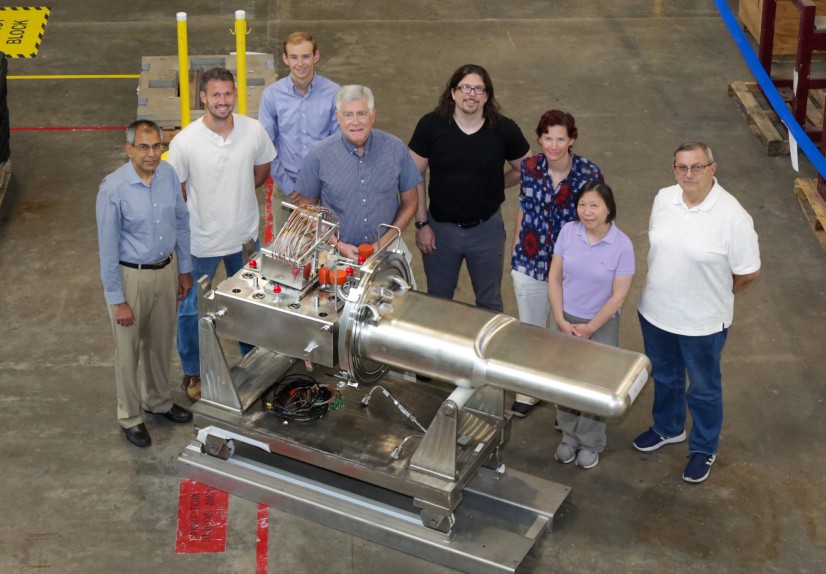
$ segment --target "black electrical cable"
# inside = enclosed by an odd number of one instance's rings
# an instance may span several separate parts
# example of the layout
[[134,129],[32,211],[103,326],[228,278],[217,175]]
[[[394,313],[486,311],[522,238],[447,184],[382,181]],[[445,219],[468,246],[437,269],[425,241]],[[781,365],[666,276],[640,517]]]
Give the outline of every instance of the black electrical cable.
[[266,391],[262,397],[262,403],[265,410],[283,419],[293,421],[309,421],[321,419],[327,412],[330,405],[337,397],[338,392],[331,392],[327,386],[319,385],[312,377],[302,374],[292,374],[286,376]]

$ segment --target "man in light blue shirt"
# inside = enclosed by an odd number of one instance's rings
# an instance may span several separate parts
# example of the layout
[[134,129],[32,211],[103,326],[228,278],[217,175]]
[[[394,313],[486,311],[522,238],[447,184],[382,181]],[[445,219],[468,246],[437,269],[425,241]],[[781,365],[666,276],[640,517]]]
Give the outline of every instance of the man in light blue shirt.
[[[336,95],[336,114],[342,133],[330,136],[313,149],[305,158],[296,186],[300,203],[318,203],[332,210],[340,221],[337,249],[341,255],[354,260],[358,258],[358,245],[368,243],[377,251],[396,237],[395,230],[379,231],[379,224],[393,225],[403,231],[413,218],[418,204],[417,186],[422,183],[422,179],[404,143],[398,138],[386,132],[373,129],[376,115],[373,92],[365,86],[349,85],[341,88]],[[410,262],[410,252],[401,241],[401,248]]]
[[282,61],[290,68],[290,74],[266,88],[261,98],[258,119],[264,127],[277,150],[278,154],[271,164],[271,177],[286,197],[293,201],[297,199],[294,188],[303,159],[316,144],[339,130],[335,117],[335,96],[339,85],[315,73],[315,66],[321,55],[312,36],[304,32],[295,32],[286,38],[283,44]]
[[181,192],[180,182],[172,167],[160,159],[162,148],[160,127],[152,121],[138,119],[127,128],[125,150],[131,160],[104,178],[100,186],[96,204],[101,276],[116,349],[115,366],[118,420],[129,442],[140,447],[150,447],[151,439],[143,421],[143,409],[178,423],[190,422],[192,413],[173,404],[169,387],[171,355],[175,332],[177,300],[183,299],[192,287],[189,214]]

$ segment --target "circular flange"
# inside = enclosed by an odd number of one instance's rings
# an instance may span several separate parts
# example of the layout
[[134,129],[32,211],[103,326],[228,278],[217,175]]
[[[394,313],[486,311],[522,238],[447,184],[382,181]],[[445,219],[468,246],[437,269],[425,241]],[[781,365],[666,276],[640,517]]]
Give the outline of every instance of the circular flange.
[[381,379],[389,367],[383,364],[359,357],[356,353],[360,333],[365,321],[369,320],[371,314],[366,311],[370,307],[374,308],[380,299],[382,288],[394,291],[400,287],[394,278],[399,276],[408,286],[411,282],[412,272],[408,263],[402,254],[390,251],[378,252],[361,267],[361,275],[357,287],[353,288],[341,314],[338,344],[339,363],[342,369],[346,370],[353,379],[361,384],[372,384]]

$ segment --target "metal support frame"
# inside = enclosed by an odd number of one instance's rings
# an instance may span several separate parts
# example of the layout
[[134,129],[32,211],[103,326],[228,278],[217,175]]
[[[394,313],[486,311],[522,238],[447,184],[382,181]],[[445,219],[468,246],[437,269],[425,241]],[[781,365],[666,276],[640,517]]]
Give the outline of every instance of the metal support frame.
[[[243,497],[456,570],[481,574],[500,574],[517,572],[525,557],[536,552],[536,546],[544,535],[551,532],[554,516],[561,505],[570,499],[571,488],[511,469],[503,476],[491,471],[481,470],[465,488],[463,503],[457,508],[455,520],[462,523],[462,528],[449,531],[423,527],[410,499],[300,462],[236,443],[232,449],[223,447],[221,439],[209,440],[216,455],[205,454],[201,442],[195,441],[187,446],[178,459],[178,469],[181,475]],[[509,523],[509,528],[502,528],[502,522]]]
[[[791,0],[800,13],[797,53],[795,63],[795,72],[797,76],[797,83],[791,107],[794,117],[802,127],[806,129],[806,115],[809,89],[826,88],[826,78],[811,78],[811,64],[813,51],[826,51],[826,31],[816,15],[816,6],[812,0]],[[795,87],[793,79],[771,77],[777,6],[777,0],[765,0],[763,4],[760,39],[758,51],[758,55],[761,65],[777,87]],[[823,128],[806,131],[814,141],[822,137]]]
[[[777,87],[793,87],[793,97],[791,108],[794,118],[812,139],[819,142],[821,151],[826,151],[826,109],[823,115],[823,125],[818,129],[806,129],[806,117],[810,89],[826,88],[826,77],[811,78],[811,67],[813,52],[826,52],[826,17],[817,17],[816,6],[812,0],[791,0],[800,13],[797,53],[795,62],[796,86],[794,79],[779,79],[771,76],[774,38],[776,20],[777,0],[764,0],[763,5],[760,40],[758,56],[762,66]],[[826,181],[823,176],[818,176],[817,190],[820,196],[826,201]]]
[[[346,286],[334,292],[313,285],[313,298],[283,298],[263,291],[260,265],[249,265],[213,288],[208,276],[198,278],[202,397],[192,408],[198,437],[177,459],[183,476],[446,566],[472,573],[514,573],[542,535],[549,531],[556,511],[569,498],[570,488],[505,468],[501,456],[510,434],[511,416],[505,412],[505,390],[517,391],[605,416],[620,415],[631,405],[648,378],[650,361],[638,353],[563,336],[484,311],[410,291],[411,269],[402,255],[385,247],[355,269]],[[339,408],[308,424],[292,424],[275,416],[267,404],[267,390],[285,376],[310,374],[320,384],[336,386],[341,398]],[[230,368],[220,342],[223,338],[246,341],[257,347]],[[403,381],[390,374],[391,368],[434,376],[432,383]],[[369,402],[357,385],[379,383],[388,401]],[[444,334],[441,348],[434,348],[433,337]],[[542,347],[542,355],[529,350]]]

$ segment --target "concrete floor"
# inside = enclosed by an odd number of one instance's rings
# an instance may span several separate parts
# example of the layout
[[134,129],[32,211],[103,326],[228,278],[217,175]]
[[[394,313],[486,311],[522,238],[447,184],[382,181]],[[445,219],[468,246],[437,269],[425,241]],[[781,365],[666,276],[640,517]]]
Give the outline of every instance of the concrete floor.
[[[647,218],[655,192],[673,182],[669,166],[671,152],[682,139],[701,138],[714,148],[720,182],[752,213],[761,240],[763,275],[758,284],[739,297],[723,365],[727,412],[718,460],[707,483],[693,487],[680,479],[687,448],[683,445],[645,456],[631,449],[630,440],[649,425],[652,389],[647,387],[627,418],[609,425],[609,445],[599,466],[587,472],[553,462],[553,412],[546,408],[513,425],[508,465],[572,486],[575,500],[561,510],[554,533],[525,565],[525,572],[826,572],[826,462],[822,342],[826,336],[826,255],[805,221],[793,194],[794,173],[787,158],[768,158],[727,93],[728,81],[752,79],[711,1],[669,2],[640,0],[464,2],[449,0],[339,2],[247,1],[232,2],[188,1],[190,54],[216,54],[235,50],[230,29],[235,8],[248,10],[250,51],[277,51],[282,38],[296,29],[310,30],[321,42],[321,73],[341,83],[364,83],[376,91],[379,127],[408,140],[419,117],[433,107],[448,75],[463,62],[481,63],[491,72],[500,104],[529,138],[542,111],[557,106],[576,115],[581,135],[575,149],[602,167],[618,198],[618,224],[634,240],[639,268],[621,326],[624,347],[643,349],[634,309],[645,272]],[[98,271],[94,202],[100,179],[123,162],[122,133],[113,131],[13,132],[14,177],[0,212],[0,426],[4,440],[0,452],[0,572],[111,573],[203,572],[254,573],[256,504],[231,496],[225,554],[175,554],[178,487],[175,459],[194,429],[150,420],[154,447],[142,451],[126,443],[116,421],[111,342]],[[137,73],[141,56],[175,54],[175,7],[167,3],[66,0],[55,4],[37,59],[10,61],[11,75]],[[446,569],[272,509],[269,548],[270,572],[438,573]],[[135,80],[9,81],[11,126],[124,126],[136,117]],[[516,313],[509,277],[505,278],[506,312]],[[512,189],[504,211],[512,222],[517,193]],[[459,298],[469,300],[470,287],[465,279]],[[813,169],[803,160],[802,175],[812,177]]]

